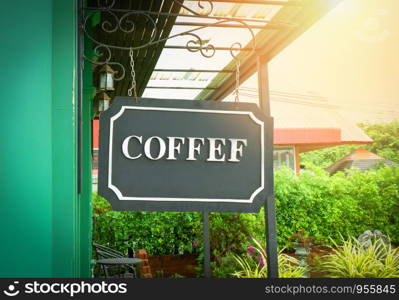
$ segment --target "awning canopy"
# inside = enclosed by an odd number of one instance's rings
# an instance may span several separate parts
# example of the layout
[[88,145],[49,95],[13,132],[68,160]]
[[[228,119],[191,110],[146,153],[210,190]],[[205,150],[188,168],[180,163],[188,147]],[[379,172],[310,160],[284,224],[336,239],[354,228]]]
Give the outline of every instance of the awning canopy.
[[337,4],[340,0],[217,0],[209,1],[177,0],[130,0],[126,1],[108,0],[89,0],[86,10],[87,24],[94,24],[85,34],[102,55],[93,59],[99,63],[106,62],[117,71],[116,77],[123,77],[116,85],[113,96],[126,96],[132,81],[129,53],[129,47],[133,49],[135,77],[138,95],[150,97],[184,99],[221,100],[233,91],[236,85],[236,72],[237,60],[231,55],[231,51],[239,59],[240,65],[239,70],[240,82],[244,81],[255,72],[258,56],[264,63],[270,60]]
[[[134,59],[134,70],[138,96],[177,99],[223,100],[241,83],[255,73],[259,62],[263,64],[269,61],[336,5],[341,0],[216,0],[212,1],[174,0],[89,0],[85,13],[85,24],[86,36],[92,43],[92,47],[100,53],[95,63],[100,65],[106,63],[117,71],[115,90],[111,96],[126,96],[132,84],[132,72],[130,54]],[[334,108],[313,99],[302,99],[297,95],[271,95],[271,112],[275,122],[275,145],[300,145],[302,152],[333,145],[349,143],[372,143],[371,139],[358,128],[340,116]],[[258,92],[241,87],[241,93],[244,97],[258,99]]]

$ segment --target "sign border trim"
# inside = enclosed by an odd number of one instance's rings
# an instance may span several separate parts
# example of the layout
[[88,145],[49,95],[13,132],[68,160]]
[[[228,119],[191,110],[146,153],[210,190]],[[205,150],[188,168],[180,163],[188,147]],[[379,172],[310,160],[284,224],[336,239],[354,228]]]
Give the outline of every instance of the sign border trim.
[[[129,201],[134,200],[143,201],[147,201],[151,200],[156,201],[170,201],[193,202],[219,202],[242,203],[253,203],[254,198],[264,189],[264,178],[265,174],[264,165],[264,122],[258,119],[253,112],[249,111],[216,110],[200,109],[177,108],[155,107],[126,106],[122,106],[118,113],[110,118],[110,136],[109,145],[108,168],[108,188],[112,190],[115,193],[119,200],[125,200]],[[249,199],[222,199],[200,198],[179,198],[157,197],[125,197],[118,188],[112,184],[112,156],[113,134],[113,123],[128,109],[161,111],[162,111],[179,111],[186,112],[209,113],[232,114],[247,115],[257,124],[261,127],[261,166],[262,164],[261,173],[261,186],[256,189],[251,195]]]

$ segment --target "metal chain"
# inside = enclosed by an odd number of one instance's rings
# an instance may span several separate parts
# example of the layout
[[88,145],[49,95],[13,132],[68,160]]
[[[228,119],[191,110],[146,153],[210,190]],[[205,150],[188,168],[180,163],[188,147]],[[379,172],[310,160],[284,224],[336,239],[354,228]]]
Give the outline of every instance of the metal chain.
[[128,96],[131,97],[133,95],[137,102],[137,97],[136,82],[136,78],[134,60],[134,55],[133,50],[131,47],[129,53],[130,58],[131,76],[132,81],[131,82],[131,86],[128,90]]
[[238,103],[239,101],[239,95],[240,77],[240,60],[238,59],[236,59],[236,79],[235,92],[234,90],[235,96],[235,103]]

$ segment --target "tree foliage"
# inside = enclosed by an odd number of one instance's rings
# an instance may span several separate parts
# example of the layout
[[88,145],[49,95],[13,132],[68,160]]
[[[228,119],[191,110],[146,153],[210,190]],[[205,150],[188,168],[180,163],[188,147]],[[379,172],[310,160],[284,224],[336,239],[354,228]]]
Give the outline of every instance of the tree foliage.
[[370,145],[344,145],[303,153],[301,155],[301,161],[307,168],[311,168],[314,166],[325,168],[329,166],[354,150],[360,148],[365,148],[373,152],[386,159],[399,163],[399,118],[393,121],[388,123],[375,124],[361,123],[359,125],[369,137],[373,139],[374,143]]
[[389,160],[399,163],[399,118],[389,123],[372,124],[363,123],[358,125],[373,139],[374,143],[372,145],[366,146],[369,150]]

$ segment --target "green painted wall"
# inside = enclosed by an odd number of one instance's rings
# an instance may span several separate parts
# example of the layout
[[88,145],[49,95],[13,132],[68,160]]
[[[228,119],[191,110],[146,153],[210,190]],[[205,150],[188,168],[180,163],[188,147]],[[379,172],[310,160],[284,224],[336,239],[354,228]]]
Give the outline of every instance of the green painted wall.
[[[0,25],[2,29],[2,45],[0,49],[0,57],[3,57],[3,66],[6,72],[0,72],[0,81],[4,83],[1,94],[2,98],[0,125],[1,135],[0,168],[0,234],[2,242],[0,249],[0,273],[1,277],[12,276],[47,276],[51,274],[52,262],[52,250],[50,246],[52,241],[52,132],[51,128],[52,92],[51,70],[52,66],[52,11],[51,1],[31,1],[25,0],[17,5],[11,1],[2,2]],[[24,6],[24,11],[37,13],[20,15]]]
[[77,118],[76,103],[77,99],[76,72],[76,55],[75,6],[72,1],[61,1],[53,0],[53,25],[52,36],[53,40],[52,57],[52,73],[54,74],[52,82],[53,94],[52,126],[53,198],[52,208],[53,212],[53,234],[52,247],[54,252],[53,265],[53,277],[63,277],[78,274],[78,256],[75,249],[79,247],[78,234],[78,211],[76,155],[77,151],[77,135],[76,126]]
[[[90,157],[86,153],[84,162],[86,179],[83,193],[78,196],[76,182],[76,156],[77,150],[76,113],[76,9],[75,0],[42,0],[38,1],[20,0],[3,2],[0,14],[0,28],[2,28],[0,55],[4,72],[0,72],[0,80],[2,84],[1,97],[0,139],[1,143],[0,160],[0,239],[0,277],[90,277],[90,186]],[[91,121],[86,117],[84,127],[85,133],[85,148],[90,149],[90,141],[87,136]],[[88,104],[84,113],[88,115]]]
[[[80,275],[82,277],[92,277],[91,268],[92,226],[92,167],[91,163],[92,151],[92,115],[93,101],[96,89],[92,86],[93,80],[93,72],[92,65],[84,61],[83,80],[83,105],[82,109],[83,125],[82,136],[84,144],[82,155],[82,192],[79,200],[80,218],[80,222],[79,226],[80,230]],[[88,56],[92,51],[92,43],[88,40],[84,40],[85,52]]]

